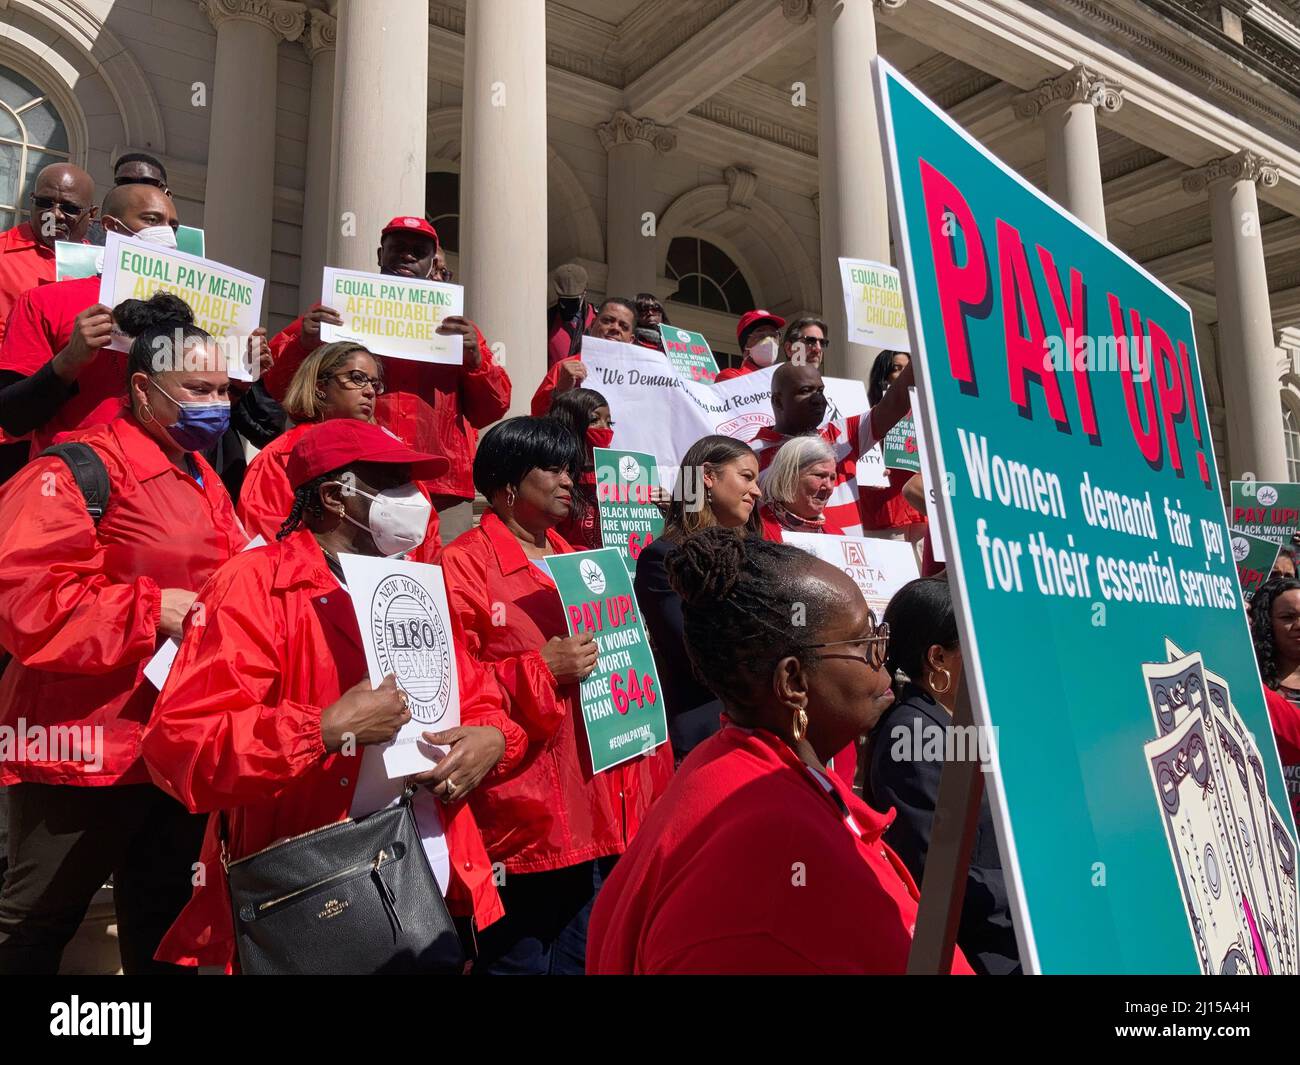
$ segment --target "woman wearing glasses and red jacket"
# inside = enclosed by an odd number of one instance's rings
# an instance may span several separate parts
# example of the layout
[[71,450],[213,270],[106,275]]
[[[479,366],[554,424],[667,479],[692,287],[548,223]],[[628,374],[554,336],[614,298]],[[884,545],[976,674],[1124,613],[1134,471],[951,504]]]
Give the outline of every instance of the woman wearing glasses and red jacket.
[[[238,502],[238,514],[251,536],[261,535],[268,543],[275,540],[289,513],[295,495],[286,470],[291,453],[303,435],[316,425],[334,418],[349,418],[374,424],[377,401],[385,390],[383,362],[378,357],[356,342],[340,341],[320,346],[300,364],[286,391],[283,406],[295,425],[263,448],[248,466]],[[412,561],[435,563],[441,551],[438,512],[431,509],[425,541],[408,555]],[[428,496],[427,486],[421,485],[422,492]]]
[[[428,499],[415,491],[410,479],[437,477],[446,471],[446,459],[412,451],[381,428],[353,419],[333,419],[304,433],[290,457],[287,472],[295,493],[290,519],[277,543],[243,553],[216,574],[199,596],[204,622],[189,629],[143,739],[144,757],[156,783],[195,813],[225,811],[229,857],[235,861],[279,841],[354,816],[363,816],[398,800],[405,781],[388,779],[378,750],[411,716],[392,677],[372,689],[354,609],[338,561],[338,554],[393,555],[418,538],[427,521]],[[504,913],[481,836],[464,796],[518,766],[527,742],[522,729],[503,712],[498,686],[462,650],[462,635],[455,630],[461,726],[424,736],[451,748],[434,769],[419,775],[414,811],[425,851],[451,913],[484,929]],[[200,859],[206,876],[160,946],[158,958],[180,964],[233,966],[236,948],[221,856],[220,818],[210,817]]]

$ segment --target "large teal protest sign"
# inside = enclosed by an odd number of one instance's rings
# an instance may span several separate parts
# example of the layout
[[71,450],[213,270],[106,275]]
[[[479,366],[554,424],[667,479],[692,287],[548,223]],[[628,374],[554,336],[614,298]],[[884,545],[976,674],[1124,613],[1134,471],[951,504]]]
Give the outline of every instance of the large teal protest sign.
[[1295,972],[1297,950],[1294,831],[1246,625],[1213,456],[1190,310],[1171,291],[1000,163],[881,61],[876,73],[897,247],[900,256],[931,483],[949,484],[939,503],[975,721],[997,729],[996,769],[988,781],[1025,966],[1044,972]]

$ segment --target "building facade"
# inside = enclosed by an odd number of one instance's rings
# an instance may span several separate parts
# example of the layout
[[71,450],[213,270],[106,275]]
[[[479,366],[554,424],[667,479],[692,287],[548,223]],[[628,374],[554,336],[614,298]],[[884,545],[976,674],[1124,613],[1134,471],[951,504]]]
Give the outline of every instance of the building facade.
[[[549,270],[573,261],[587,269],[591,295],[657,292],[673,322],[703,332],[723,357],[736,353],[735,319],[755,305],[786,315],[822,313],[843,337],[837,257],[893,258],[868,60],[882,54],[1006,162],[1180,293],[1192,305],[1220,475],[1300,480],[1300,1],[1288,0],[496,0],[0,0],[0,229],[26,207],[31,175],[47,162],[66,158],[89,169],[103,194],[117,154],[146,150],[164,161],[183,222],[206,228],[209,256],[269,278],[268,326],[278,329],[315,300],[324,263],[373,270],[377,229],[390,216],[424,210],[439,229],[471,315],[495,344],[516,385],[515,408],[523,411],[545,369],[544,330]],[[832,373],[863,376],[874,352],[837,343],[828,358]]]

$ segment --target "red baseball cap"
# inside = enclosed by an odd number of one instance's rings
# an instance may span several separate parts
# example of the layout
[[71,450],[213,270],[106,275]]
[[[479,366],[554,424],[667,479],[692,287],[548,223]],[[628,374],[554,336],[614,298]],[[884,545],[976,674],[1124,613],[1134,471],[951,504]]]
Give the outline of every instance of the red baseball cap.
[[418,480],[434,479],[446,473],[451,465],[447,458],[413,450],[395,435],[378,425],[350,418],[334,418],[326,421],[306,432],[295,444],[287,461],[286,472],[293,490],[317,477],[359,461],[410,465],[412,478]]
[[381,238],[393,232],[414,233],[428,237],[437,245],[439,240],[436,231],[426,219],[420,216],[396,216],[381,231]]
[[783,329],[786,324],[785,319],[764,309],[753,309],[741,316],[737,326],[737,340],[743,345],[746,334],[757,325],[767,323],[779,330]]

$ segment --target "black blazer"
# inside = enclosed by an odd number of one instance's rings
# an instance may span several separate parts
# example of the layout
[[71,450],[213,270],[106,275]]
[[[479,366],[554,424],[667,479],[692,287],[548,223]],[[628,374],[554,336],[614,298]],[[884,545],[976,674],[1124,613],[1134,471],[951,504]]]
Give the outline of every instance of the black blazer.
[[634,589],[650,637],[665,703],[669,736],[678,762],[695,746],[720,729],[720,705],[715,694],[695,678],[684,644],[682,601],[668,583],[665,560],[677,544],[659,538],[643,550],[637,561]]
[[[870,734],[868,768],[864,791],[868,803],[879,812],[897,809],[897,817],[884,834],[885,841],[899,856],[919,886],[922,880],[943,765],[941,761],[921,760],[913,739],[929,728],[944,728],[952,723],[949,714],[917,686],[907,683],[895,705],[885,713]],[[957,942],[974,969],[981,974],[1019,973],[1021,969],[988,798],[985,790],[978,821],[957,938]]]

